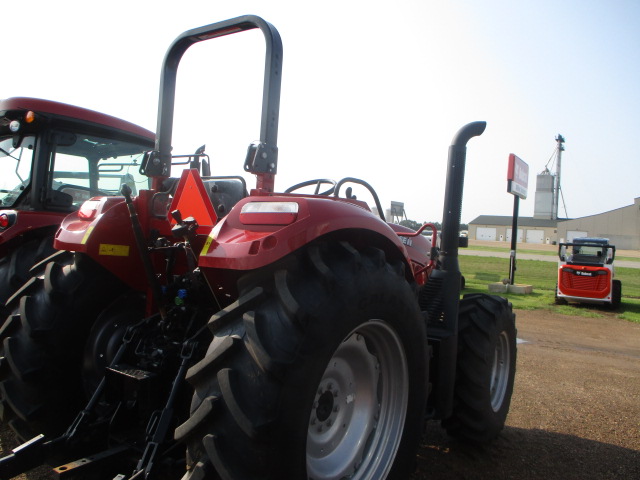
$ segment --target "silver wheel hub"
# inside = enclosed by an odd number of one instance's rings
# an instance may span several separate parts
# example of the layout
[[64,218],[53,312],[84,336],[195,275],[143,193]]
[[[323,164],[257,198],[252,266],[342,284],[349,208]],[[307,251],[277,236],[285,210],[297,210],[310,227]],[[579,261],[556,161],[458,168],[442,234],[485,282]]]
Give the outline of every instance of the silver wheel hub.
[[397,333],[383,321],[373,320],[364,323],[356,329],[340,344],[329,362],[317,388],[309,419],[307,439],[307,464],[308,478],[315,480],[370,479],[383,480],[388,473],[400,443],[406,414],[408,398],[408,369],[403,347]]
[[510,368],[510,357],[511,353],[509,345],[509,339],[507,333],[504,331],[499,335],[494,354],[490,389],[491,405],[494,412],[498,412],[502,406],[505,399],[507,388],[509,382]]

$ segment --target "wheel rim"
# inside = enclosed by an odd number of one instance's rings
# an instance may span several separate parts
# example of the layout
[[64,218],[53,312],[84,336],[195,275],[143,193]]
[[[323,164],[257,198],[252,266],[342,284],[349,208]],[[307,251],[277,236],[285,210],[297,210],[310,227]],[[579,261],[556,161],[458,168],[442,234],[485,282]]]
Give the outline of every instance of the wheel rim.
[[495,350],[490,389],[491,393],[491,405],[494,412],[498,412],[502,406],[505,396],[509,379],[510,359],[510,350],[507,332],[503,331],[498,338]]
[[390,470],[402,437],[408,402],[408,366],[402,343],[397,333],[385,323],[379,320],[371,320],[354,329],[339,346],[330,360],[317,389],[309,421],[307,440],[307,464],[308,478],[313,480],[346,479],[384,479]]

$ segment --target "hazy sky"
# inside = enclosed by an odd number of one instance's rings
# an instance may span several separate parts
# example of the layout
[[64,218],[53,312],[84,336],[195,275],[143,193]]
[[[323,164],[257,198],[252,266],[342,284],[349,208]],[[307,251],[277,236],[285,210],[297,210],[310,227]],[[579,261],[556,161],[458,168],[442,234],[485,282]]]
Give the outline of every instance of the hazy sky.
[[[115,115],[155,130],[159,79],[163,55],[173,39],[185,30],[244,14],[258,14],[277,27],[285,44],[279,138],[279,169],[275,189],[283,190],[294,183],[313,178],[361,177],[376,188],[386,208],[392,200],[404,202],[408,217],[418,221],[441,221],[447,150],[456,131],[469,121],[487,120],[487,132],[469,142],[462,222],[469,222],[480,214],[511,215],[514,198],[506,192],[507,158],[513,152],[530,165],[529,198],[520,202],[520,215],[533,216],[535,175],[543,170],[553,153],[558,132],[567,139],[562,160],[562,188],[569,218],[591,215],[629,205],[640,195],[640,162],[636,140],[640,135],[640,3],[636,0],[587,0],[349,1],[139,0],[99,2],[30,0],[3,3],[3,72],[0,82],[0,97],[29,96],[58,100]],[[205,142],[217,174],[241,174],[247,145],[258,137],[264,42],[259,32],[252,31],[203,43],[188,51],[180,65],[174,143],[175,153],[190,153]]]

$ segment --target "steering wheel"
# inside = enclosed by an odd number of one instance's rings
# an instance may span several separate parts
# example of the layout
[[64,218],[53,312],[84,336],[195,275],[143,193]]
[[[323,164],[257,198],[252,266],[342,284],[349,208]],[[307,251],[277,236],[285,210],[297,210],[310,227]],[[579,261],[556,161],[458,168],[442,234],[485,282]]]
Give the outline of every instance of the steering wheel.
[[[335,191],[336,185],[336,181],[329,179],[314,179],[299,183],[286,189],[284,193],[290,193],[301,188],[312,185],[316,185],[314,195],[331,195]],[[319,193],[320,186],[324,184],[331,185],[329,189]]]

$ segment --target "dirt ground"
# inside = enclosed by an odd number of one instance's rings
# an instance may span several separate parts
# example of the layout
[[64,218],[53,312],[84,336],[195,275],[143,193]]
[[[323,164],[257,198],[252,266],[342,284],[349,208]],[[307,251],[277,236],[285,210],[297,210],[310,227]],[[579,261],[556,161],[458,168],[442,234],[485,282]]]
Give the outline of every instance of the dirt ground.
[[[517,311],[518,336],[520,340],[515,388],[506,429],[490,447],[478,448],[452,441],[435,422],[429,425],[418,456],[418,470],[411,480],[536,479],[562,480],[621,479],[635,480],[640,478],[640,325],[617,319],[604,310],[602,319],[558,315],[540,311]],[[41,473],[33,473],[28,476],[15,477],[22,480],[47,480],[54,477]]]
[[524,343],[519,343],[515,389],[506,428],[493,444],[483,449],[451,441],[437,424],[429,425],[418,457],[418,471],[411,480],[534,479],[580,480],[599,479],[640,479],[640,325],[617,319],[607,312],[598,310],[605,318],[588,318],[552,314],[540,311],[517,311],[518,338]]

